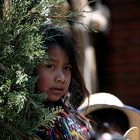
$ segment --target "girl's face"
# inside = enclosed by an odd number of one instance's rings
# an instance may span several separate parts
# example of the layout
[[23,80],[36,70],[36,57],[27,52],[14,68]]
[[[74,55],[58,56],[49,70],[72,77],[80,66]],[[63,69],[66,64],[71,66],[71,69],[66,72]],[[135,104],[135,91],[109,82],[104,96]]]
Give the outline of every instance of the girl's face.
[[37,83],[37,88],[40,92],[45,93],[48,95],[48,100],[53,102],[58,101],[61,97],[65,95],[69,88],[70,83],[71,79],[71,65],[69,64],[69,60],[66,52],[61,48],[57,45],[52,45],[48,50],[48,55],[49,59],[47,64],[39,64],[37,67],[37,74],[39,77]]

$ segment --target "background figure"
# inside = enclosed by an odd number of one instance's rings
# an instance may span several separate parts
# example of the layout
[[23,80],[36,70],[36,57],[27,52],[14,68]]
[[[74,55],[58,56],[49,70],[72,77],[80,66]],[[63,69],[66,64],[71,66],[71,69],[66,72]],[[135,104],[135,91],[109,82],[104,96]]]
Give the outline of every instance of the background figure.
[[[88,97],[83,104],[79,107],[79,110],[81,110],[85,112],[89,117],[90,115],[91,120],[93,120],[97,123],[96,126],[96,131],[99,132],[120,133],[118,134],[124,135],[126,131],[132,127],[138,127],[139,131],[140,129],[140,111],[137,109],[133,107],[126,105],[125,105],[115,96],[111,94],[107,93],[95,93],[97,94],[90,95],[90,96],[89,100]],[[139,139],[139,136],[138,137]]]
[[95,31],[96,32],[89,32],[90,40],[91,43],[94,48],[95,54],[96,72],[98,80],[97,88],[97,92],[104,91],[105,91],[104,84],[105,83],[107,82],[106,77],[107,77],[107,73],[106,69],[105,62],[107,59],[107,51],[108,53],[107,44],[108,46],[107,38],[110,32],[111,24],[111,13],[109,9],[103,2],[103,0],[96,0],[95,4],[91,1],[93,0],[87,0],[89,1],[89,5],[91,9],[93,9],[92,19],[93,19],[90,24],[91,25],[94,27]]
[[91,33],[96,31],[97,35],[99,31],[100,32],[108,32],[110,14],[109,10],[105,5],[104,6],[100,0],[95,1],[87,0],[68,0],[69,3],[72,11],[78,11],[80,16],[72,23],[72,27],[74,35],[77,40],[77,43],[80,47],[81,65],[81,69],[83,73],[85,82],[88,89],[90,93],[94,93],[98,91],[98,79],[96,65],[96,53],[93,42],[94,38],[95,37],[90,36]]

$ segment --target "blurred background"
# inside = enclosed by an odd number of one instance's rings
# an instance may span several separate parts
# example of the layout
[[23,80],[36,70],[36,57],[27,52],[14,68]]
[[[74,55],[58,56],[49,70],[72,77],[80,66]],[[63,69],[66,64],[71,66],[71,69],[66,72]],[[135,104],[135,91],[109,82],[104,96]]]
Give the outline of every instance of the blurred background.
[[[73,28],[77,35],[78,44],[80,44],[83,52],[82,56],[84,69],[83,71],[87,86],[91,93],[100,92],[108,92],[113,94],[120,98],[125,104],[134,106],[135,107],[140,108],[140,47],[140,0],[96,0],[96,2],[91,0],[76,0],[78,1],[71,0],[67,0],[71,7],[70,10],[80,9],[84,8],[83,12],[84,11],[88,10],[92,12],[85,12],[83,18],[78,20],[90,25],[93,25],[96,31],[91,31],[89,32],[85,29],[78,27],[73,24]],[[89,51],[85,50],[90,47]],[[91,64],[88,66],[86,65]]]
[[126,104],[134,106],[138,108],[140,108],[140,57],[140,1],[138,0],[104,0],[103,3],[106,4],[110,11],[111,15],[111,21],[110,19],[111,24],[109,33],[106,36],[97,34],[96,33],[95,37],[98,41],[94,44],[97,56],[97,70],[99,82],[98,90],[100,91],[104,91],[109,92],[116,95],[118,97]]

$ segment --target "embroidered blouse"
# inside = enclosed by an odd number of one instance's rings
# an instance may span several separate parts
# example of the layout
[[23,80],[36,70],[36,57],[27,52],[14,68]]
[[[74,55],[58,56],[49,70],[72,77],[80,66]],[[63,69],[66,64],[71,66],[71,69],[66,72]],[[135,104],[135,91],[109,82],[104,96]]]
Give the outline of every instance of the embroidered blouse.
[[37,130],[36,129],[36,134],[39,138],[41,140],[89,140],[93,137],[95,132],[94,131],[87,118],[86,118],[78,112],[70,112],[68,113],[64,111],[65,112],[60,112],[57,117],[55,121],[55,123],[54,127],[50,128],[45,127],[43,131]]

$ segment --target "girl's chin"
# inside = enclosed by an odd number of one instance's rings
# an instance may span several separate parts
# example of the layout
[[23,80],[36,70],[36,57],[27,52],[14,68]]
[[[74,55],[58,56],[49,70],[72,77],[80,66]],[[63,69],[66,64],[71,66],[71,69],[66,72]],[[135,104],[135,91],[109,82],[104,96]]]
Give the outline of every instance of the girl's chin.
[[60,100],[61,98],[62,97],[57,97],[53,98],[55,97],[51,98],[48,97],[48,100],[52,102],[56,102]]

